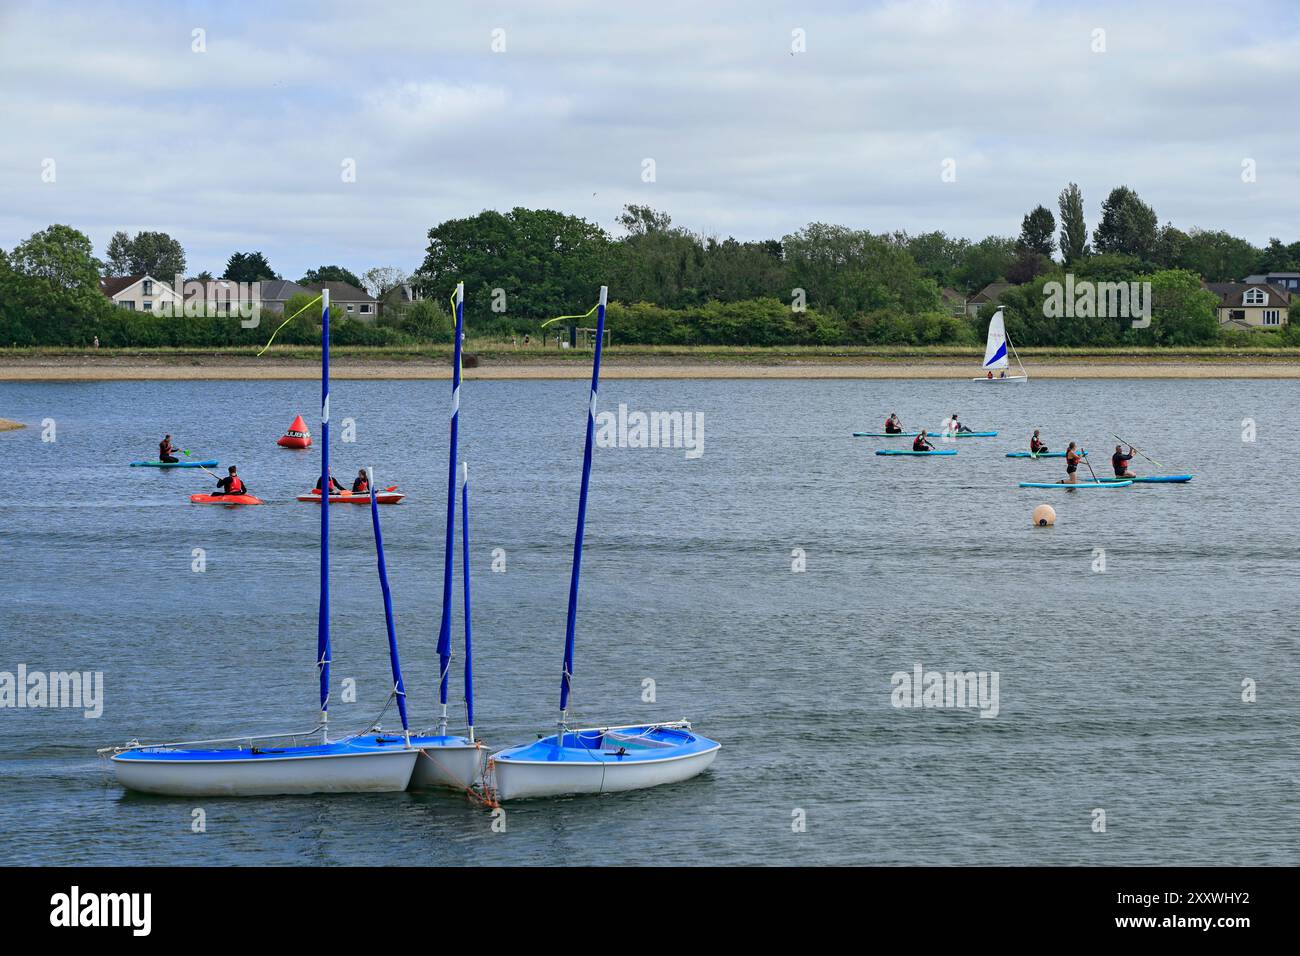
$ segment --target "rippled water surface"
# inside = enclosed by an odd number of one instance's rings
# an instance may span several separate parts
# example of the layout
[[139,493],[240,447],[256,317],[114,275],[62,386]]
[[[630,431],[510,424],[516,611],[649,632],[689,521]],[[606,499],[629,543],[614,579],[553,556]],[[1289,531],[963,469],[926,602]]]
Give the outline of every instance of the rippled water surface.
[[[297,412],[317,427],[314,382],[0,383],[0,414],[34,426],[0,436],[0,670],[102,670],[107,690],[102,718],[67,710],[0,709],[0,863],[185,864],[741,864],[1300,863],[1296,788],[1300,733],[1296,450],[1294,382],[1039,381],[1006,387],[949,382],[614,381],[602,386],[601,407],[704,412],[704,455],[689,461],[681,449],[597,449],[574,673],[577,715],[598,722],[687,717],[725,747],[706,776],[655,791],[511,805],[506,833],[492,833],[489,815],[453,794],[193,801],[125,795],[100,765],[94,748],[132,738],[165,739],[312,726],[314,718],[318,508],[292,499],[311,486],[319,452],[286,452],[273,444]],[[587,386],[584,382],[467,382],[461,445],[471,468],[478,730],[495,747],[549,732],[555,716]],[[336,474],[368,464],[410,496],[382,516],[408,689],[419,726],[432,717],[446,467],[446,383],[339,381],[333,390]],[[338,729],[365,726],[384,702],[388,666],[368,510],[341,506],[332,511],[334,677],[356,681],[356,703],[333,702]],[[1056,447],[1076,437],[1102,469],[1115,430],[1194,483],[1090,492],[1018,490],[1017,480],[1061,475],[1061,462],[1005,459],[1039,425]],[[893,707],[890,675],[923,667],[999,673],[999,713]],[[202,472],[127,469],[130,459],[152,458],[164,430],[200,454],[236,464],[266,508],[191,507],[186,496],[213,484]],[[936,426],[948,412],[1000,437],[960,441],[955,458],[877,458],[882,442],[850,438],[896,409],[906,424]],[[1059,512],[1055,529],[1032,529],[1029,513],[1045,500]],[[189,832],[194,807],[206,810],[207,833]],[[356,442],[340,443],[338,427],[354,418]],[[206,551],[206,572],[191,571],[193,548]],[[41,420],[54,420],[57,441],[42,442]],[[1244,680],[1257,681],[1257,702],[1242,702]],[[1106,811],[1106,833],[1091,832],[1095,809]],[[505,552],[506,573],[490,571],[495,548]],[[656,703],[642,702],[645,679],[655,681]],[[807,832],[792,832],[795,811],[806,812]],[[806,572],[792,573],[796,548],[806,554]],[[1259,438],[1242,441],[1246,418]]]

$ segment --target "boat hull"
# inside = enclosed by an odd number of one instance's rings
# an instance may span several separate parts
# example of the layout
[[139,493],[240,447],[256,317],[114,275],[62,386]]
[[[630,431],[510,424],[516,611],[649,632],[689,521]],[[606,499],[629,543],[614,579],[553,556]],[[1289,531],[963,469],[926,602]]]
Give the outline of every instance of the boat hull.
[[[715,760],[722,744],[685,730],[642,728],[620,728],[620,737],[615,739],[601,731],[577,731],[564,734],[565,746],[557,746],[554,734],[527,746],[505,750],[493,755],[488,764],[489,789],[497,801],[631,791],[684,781],[704,772]],[[638,732],[648,732],[663,741],[663,745],[639,751],[627,741],[637,739]],[[595,747],[575,742],[575,736],[588,733],[600,734],[600,741]]]
[[[335,504],[346,503],[364,505],[369,505],[370,497],[368,493],[362,494],[348,493],[329,495],[329,504]],[[376,492],[376,499],[378,504],[397,504],[406,496],[402,493],[388,492]],[[298,502],[320,503],[320,496],[314,492],[297,496]]]
[[488,751],[481,741],[471,742],[467,738],[450,736],[430,737],[411,737],[411,743],[419,753],[409,784],[409,790],[445,789],[472,790],[481,784]]
[[996,378],[990,379],[986,377],[976,377],[971,380],[975,382],[983,382],[987,384],[1006,383],[1023,383],[1027,382],[1027,376],[1022,375],[1016,376],[1008,376],[1004,378]]
[[384,749],[332,744],[255,753],[249,750],[182,750],[166,748],[140,748],[115,755],[110,759],[120,785],[141,793],[170,796],[265,796],[331,793],[364,793],[397,792],[407,789],[419,752],[399,744]]

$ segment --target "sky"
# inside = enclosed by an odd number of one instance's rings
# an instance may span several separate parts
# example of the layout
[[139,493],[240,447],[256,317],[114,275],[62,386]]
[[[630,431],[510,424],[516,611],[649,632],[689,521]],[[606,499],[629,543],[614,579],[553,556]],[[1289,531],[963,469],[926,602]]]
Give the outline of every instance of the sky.
[[428,230],[443,220],[520,206],[560,209],[619,232],[615,219],[625,203],[649,204],[695,232],[747,240],[781,237],[817,220],[878,232],[939,230],[969,238],[1017,234],[1024,214],[1039,203],[1053,209],[1065,183],[1081,185],[1090,229],[1110,188],[1128,184],[1178,228],[1222,228],[1257,243],[1300,240],[1300,3],[862,2],[712,0],[366,3],[0,2],[0,247],[8,248],[53,222],[85,231],[102,257],[113,231],[162,230],[181,240],[190,270],[220,274],[231,251],[261,250],[286,279],[323,264],[415,270],[423,259]]

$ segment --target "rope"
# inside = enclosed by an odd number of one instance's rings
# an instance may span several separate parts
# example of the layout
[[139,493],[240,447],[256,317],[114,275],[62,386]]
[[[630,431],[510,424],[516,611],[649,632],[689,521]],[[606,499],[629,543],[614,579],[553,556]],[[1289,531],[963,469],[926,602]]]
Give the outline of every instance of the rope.
[[565,319],[578,319],[587,318],[597,311],[599,304],[591,308],[587,313],[580,315],[571,315],[559,316],[542,323],[541,328],[544,328],[553,323]]
[[322,301],[323,296],[317,296],[292,315],[287,318],[275,329],[267,343],[257,354],[259,358],[270,346],[274,340],[275,336],[294,318],[312,306]]

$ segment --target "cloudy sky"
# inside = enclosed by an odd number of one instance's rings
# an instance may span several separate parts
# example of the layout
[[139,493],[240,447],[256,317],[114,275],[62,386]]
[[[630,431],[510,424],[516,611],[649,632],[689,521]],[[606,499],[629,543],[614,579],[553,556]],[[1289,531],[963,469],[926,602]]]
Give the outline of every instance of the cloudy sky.
[[[623,203],[648,203],[697,231],[746,239],[777,237],[817,220],[880,231],[937,229],[972,238],[1017,233],[1022,215],[1038,202],[1052,207],[1066,181],[1081,184],[1091,227],[1107,190],[1127,183],[1178,227],[1224,228],[1256,242],[1300,240],[1300,3],[844,2],[713,0],[364,3],[0,2],[0,246],[7,248],[51,222],[68,223],[89,234],[101,256],[113,230],[160,229],[182,240],[192,271],[221,271],[230,251],[260,249],[286,278],[327,262],[362,271],[374,265],[419,266],[429,228],[444,219],[520,205],[561,209],[613,229]],[[1254,182],[1242,182],[1245,160],[1253,160]]]

